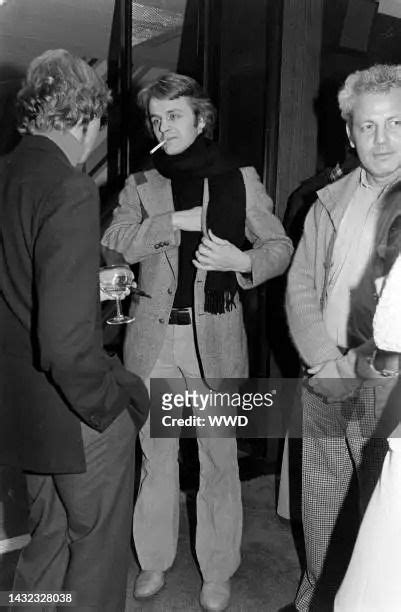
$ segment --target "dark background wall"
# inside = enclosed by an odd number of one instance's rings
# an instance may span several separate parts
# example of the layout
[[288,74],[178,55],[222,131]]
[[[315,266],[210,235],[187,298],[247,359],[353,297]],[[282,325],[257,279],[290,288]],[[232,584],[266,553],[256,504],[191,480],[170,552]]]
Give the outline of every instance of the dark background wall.
[[[378,3],[373,0],[215,0],[142,0],[141,5],[150,10],[164,10],[171,13],[185,13],[185,27],[134,45],[134,73],[145,65],[192,72],[204,78],[212,96],[220,108],[220,140],[257,167],[264,177],[277,203],[278,212],[282,217],[288,195],[299,183],[318,168],[336,163],[344,153],[344,129],[336,107],[336,93],[339,85],[350,71],[378,62],[401,62],[401,19],[377,12]],[[7,147],[12,129],[11,114],[14,95],[29,60],[47,48],[65,47],[85,57],[107,58],[114,7],[117,3],[113,0],[51,0],[9,0],[0,10],[0,153]],[[321,46],[321,54],[316,61],[316,48]],[[143,26],[136,21],[134,31]]]
[[390,15],[377,12],[378,3],[371,0],[325,0],[324,5],[320,75],[320,90],[315,106],[319,124],[319,151],[318,166],[332,165],[341,160],[344,153],[345,136],[344,125],[337,108],[336,95],[338,88],[349,73],[359,69],[363,69],[375,63],[401,63],[401,19]]
[[27,66],[32,59],[47,49],[58,48],[66,48],[79,55],[88,58],[107,58],[114,5],[114,0],[87,0],[80,2],[73,0],[28,0],[30,1],[10,0],[0,8],[0,132],[2,136],[0,140],[0,154],[6,151],[15,141],[12,118],[15,93],[18,89]]
[[219,36],[216,42],[219,49],[219,80],[213,84],[216,90],[220,116],[220,124],[219,139],[221,143],[239,156],[244,162],[255,166],[261,174],[263,168],[266,97],[267,25],[268,16],[266,0],[222,0]]

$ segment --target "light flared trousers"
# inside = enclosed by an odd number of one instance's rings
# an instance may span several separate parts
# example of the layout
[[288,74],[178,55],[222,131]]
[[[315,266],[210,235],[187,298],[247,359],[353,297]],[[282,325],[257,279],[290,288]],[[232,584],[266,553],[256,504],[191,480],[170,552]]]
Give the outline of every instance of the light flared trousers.
[[[204,427],[201,436],[197,438],[200,467],[200,480],[197,502],[196,553],[204,581],[222,582],[230,578],[240,564],[240,551],[242,532],[242,506],[235,437],[221,438],[206,437]],[[176,554],[179,523],[179,467],[178,460],[179,438],[151,438],[149,418],[139,435],[143,454],[141,482],[133,520],[133,535],[138,558],[142,569],[164,571],[172,565]],[[171,392],[183,393],[185,389],[208,393],[208,389],[201,378],[195,347],[192,325],[169,325],[163,346],[150,378],[168,379]]]

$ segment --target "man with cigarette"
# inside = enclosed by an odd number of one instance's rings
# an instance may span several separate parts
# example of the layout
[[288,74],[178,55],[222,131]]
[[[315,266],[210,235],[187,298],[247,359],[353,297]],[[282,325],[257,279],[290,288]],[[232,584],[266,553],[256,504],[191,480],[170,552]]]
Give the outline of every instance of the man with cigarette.
[[[140,262],[140,286],[153,297],[145,304],[134,302],[131,307],[137,322],[128,329],[125,341],[125,366],[146,378],[177,379],[177,385],[186,388],[195,378],[207,393],[206,380],[216,378],[242,378],[248,375],[247,345],[238,290],[252,288],[285,271],[291,255],[292,246],[279,221],[272,213],[272,204],[253,167],[241,168],[221,152],[211,138],[216,110],[198,84],[187,76],[168,73],[146,87],[139,94],[139,103],[145,113],[148,127],[160,144],[153,150],[154,169],[128,177],[110,226],[103,237],[103,245],[121,252],[129,263]],[[200,481],[197,503],[196,551],[203,579],[200,602],[206,610],[223,610],[229,605],[230,579],[239,566],[242,528],[242,509],[235,437],[217,439],[203,433],[198,439]],[[150,438],[149,419],[141,436],[143,467],[141,486],[134,514],[133,534],[141,569],[133,592],[137,598],[151,597],[164,586],[166,570],[173,564],[177,548],[179,501],[178,463],[178,438]],[[246,237],[251,246],[245,247]]]

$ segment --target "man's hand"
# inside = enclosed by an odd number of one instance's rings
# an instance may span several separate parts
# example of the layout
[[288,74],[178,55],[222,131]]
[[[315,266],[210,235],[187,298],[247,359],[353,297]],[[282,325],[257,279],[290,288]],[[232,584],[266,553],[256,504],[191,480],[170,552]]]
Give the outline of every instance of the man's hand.
[[252,272],[251,259],[249,255],[243,252],[234,245],[228,241],[215,236],[210,229],[208,232],[209,237],[203,237],[196,253],[196,257],[193,261],[194,266],[200,269],[208,271],[231,271],[243,273]]
[[[100,288],[100,301],[102,302],[107,300],[111,300],[116,299],[110,295],[106,293]],[[135,288],[137,285],[134,281],[129,289],[128,287],[120,297],[120,299],[124,299],[129,295],[130,295],[131,288]]]
[[[127,275],[128,281],[130,285],[124,292],[120,297],[124,299],[130,294],[131,288],[135,288],[138,286],[134,280],[134,274],[132,270],[128,270],[124,273]],[[111,300],[115,299],[113,296],[103,291],[101,287],[101,282],[100,284],[100,301],[102,302],[107,300]],[[111,270],[103,269],[99,271],[99,279],[105,281],[108,274],[112,274]]]
[[[365,380],[366,386],[382,386],[389,383],[399,376],[399,355],[396,353],[389,353],[378,349],[370,355],[367,356],[362,354],[358,355],[356,370],[359,377]],[[386,374],[383,374],[383,370],[385,370]]]
[[362,381],[355,376],[355,371],[356,351],[350,350],[344,357],[321,364],[308,369],[308,373],[312,376],[308,381],[308,386],[312,388],[315,393],[324,397],[328,403],[343,401],[353,396],[361,387]]
[[192,231],[201,231],[201,224],[202,206],[196,206],[191,209],[187,210],[174,212],[172,215],[173,230]]

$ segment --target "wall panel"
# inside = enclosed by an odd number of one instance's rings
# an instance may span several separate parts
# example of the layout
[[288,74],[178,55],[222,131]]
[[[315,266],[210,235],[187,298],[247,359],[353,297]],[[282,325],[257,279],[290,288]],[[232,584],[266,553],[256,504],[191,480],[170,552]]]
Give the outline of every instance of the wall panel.
[[318,95],[323,11],[323,0],[283,0],[284,5],[283,20],[281,78],[279,130],[277,168],[276,209],[277,213],[281,218],[284,213],[288,197],[301,181],[315,174],[317,154],[317,122],[314,110],[314,102]]

